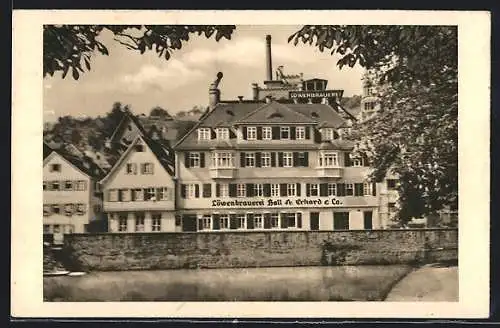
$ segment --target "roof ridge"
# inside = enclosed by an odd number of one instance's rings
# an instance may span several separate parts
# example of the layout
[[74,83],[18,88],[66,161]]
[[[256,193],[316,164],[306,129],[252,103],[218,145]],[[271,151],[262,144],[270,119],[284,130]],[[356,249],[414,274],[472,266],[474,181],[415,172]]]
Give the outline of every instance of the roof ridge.
[[245,119],[257,112],[263,108],[272,104],[272,102],[270,103],[265,103],[261,106],[258,107],[252,111],[248,113],[248,114],[234,122],[232,123],[239,123],[240,121]]

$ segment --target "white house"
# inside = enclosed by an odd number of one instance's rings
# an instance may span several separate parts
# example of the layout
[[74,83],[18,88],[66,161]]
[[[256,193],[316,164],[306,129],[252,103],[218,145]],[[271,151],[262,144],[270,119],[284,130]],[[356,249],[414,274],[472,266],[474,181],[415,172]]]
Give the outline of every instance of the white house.
[[175,213],[175,189],[172,152],[158,143],[142,135],[138,134],[107,175],[100,182],[104,198],[104,210],[108,216],[108,232],[169,232],[180,231],[180,223],[176,224]]

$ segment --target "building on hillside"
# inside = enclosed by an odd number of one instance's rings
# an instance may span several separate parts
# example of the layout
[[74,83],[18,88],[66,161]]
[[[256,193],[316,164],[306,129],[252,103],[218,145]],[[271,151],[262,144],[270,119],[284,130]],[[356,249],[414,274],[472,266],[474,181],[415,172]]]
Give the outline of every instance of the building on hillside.
[[97,189],[96,181],[103,176],[103,171],[91,161],[85,161],[62,151],[52,149],[44,142],[43,149],[43,231],[45,235],[53,235],[55,242],[61,242],[63,234],[78,233],[84,233],[99,229],[100,225],[104,219],[102,211],[102,204]]
[[180,231],[180,224],[175,218],[175,193],[173,153],[168,151],[157,142],[138,133],[127,149],[106,176],[100,182],[104,198],[104,210],[107,214],[109,232],[171,232]]
[[205,231],[235,229],[248,230],[271,229],[302,230],[339,230],[384,228],[387,224],[379,214],[378,185],[366,180],[369,170],[367,161],[363,158],[351,158],[350,154],[354,146],[352,142],[342,139],[345,130],[350,128],[349,120],[344,118],[336,103],[294,103],[289,101],[279,102],[267,96],[266,101],[221,101],[218,86],[223,74],[218,74],[217,80],[210,86],[209,93],[211,111],[188,133],[175,145],[175,170],[178,189],[177,196],[177,207],[183,231]]
[[362,122],[372,117],[380,108],[380,103],[379,99],[376,85],[372,79],[370,73],[366,72],[363,77],[362,84],[363,82],[363,92],[360,107],[361,105],[361,110],[359,114],[359,118]]

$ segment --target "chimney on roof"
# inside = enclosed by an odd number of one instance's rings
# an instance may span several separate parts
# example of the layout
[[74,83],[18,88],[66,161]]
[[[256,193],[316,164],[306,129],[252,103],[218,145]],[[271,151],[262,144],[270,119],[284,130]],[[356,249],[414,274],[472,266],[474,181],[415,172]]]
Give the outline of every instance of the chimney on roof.
[[252,83],[252,88],[253,100],[258,100],[259,98],[259,87],[257,83]]
[[214,108],[220,101],[220,91],[218,88],[218,86],[223,76],[223,72],[219,72],[218,71],[216,80],[210,84],[209,91],[209,105],[210,109]]
[[243,100],[243,96],[238,96],[239,103],[240,102],[244,101]]
[[272,81],[273,77],[272,76],[272,66],[271,47],[271,35],[266,35],[266,80],[268,81]]

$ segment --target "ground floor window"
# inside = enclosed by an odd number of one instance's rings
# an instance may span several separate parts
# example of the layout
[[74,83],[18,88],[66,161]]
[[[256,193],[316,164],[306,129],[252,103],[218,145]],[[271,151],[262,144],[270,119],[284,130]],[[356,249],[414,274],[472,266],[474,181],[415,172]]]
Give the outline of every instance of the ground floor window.
[[145,217],[144,213],[136,213],[135,216],[135,231],[138,232],[142,232],[144,231]]
[[220,222],[220,229],[228,229],[230,228],[229,219],[229,215],[225,214],[221,214],[219,218]]
[[264,228],[263,219],[263,215],[261,214],[254,214],[254,228],[257,229],[262,229]]
[[237,222],[237,229],[245,229],[246,227],[246,223],[245,225],[246,219],[245,214],[237,214],[236,218]]
[[155,232],[161,231],[161,214],[153,214],[152,217],[152,231]]
[[212,219],[210,215],[204,215],[203,217],[199,219],[199,230],[211,230],[212,226]]
[[126,232],[127,230],[127,223],[128,219],[127,215],[123,214],[119,216],[119,222],[118,231],[122,232]]
[[334,230],[349,230],[349,212],[335,212],[333,213],[334,225]]
[[279,228],[279,217],[278,213],[271,213],[270,216],[270,222],[271,228]]

